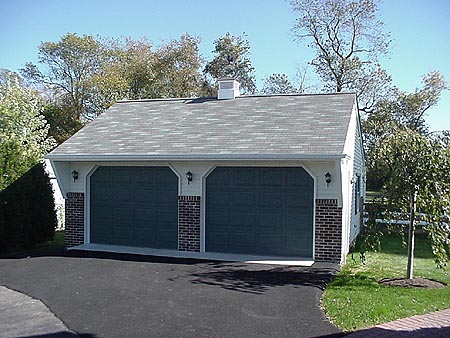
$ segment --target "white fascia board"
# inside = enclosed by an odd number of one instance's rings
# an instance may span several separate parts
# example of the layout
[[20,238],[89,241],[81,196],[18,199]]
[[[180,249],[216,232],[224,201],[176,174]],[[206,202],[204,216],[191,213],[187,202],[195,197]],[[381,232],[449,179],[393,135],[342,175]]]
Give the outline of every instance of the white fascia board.
[[111,161],[202,161],[206,160],[213,161],[242,160],[310,160],[314,161],[329,160],[337,160],[350,157],[346,154],[172,154],[165,155],[163,154],[130,154],[116,155],[112,154],[92,155],[48,154],[45,158],[55,161],[71,161],[75,162],[92,161],[98,162]]

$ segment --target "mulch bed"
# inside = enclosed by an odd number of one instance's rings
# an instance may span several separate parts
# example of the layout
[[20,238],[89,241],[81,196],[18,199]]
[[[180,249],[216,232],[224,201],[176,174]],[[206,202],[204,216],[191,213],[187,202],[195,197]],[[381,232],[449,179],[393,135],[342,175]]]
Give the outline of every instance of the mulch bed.
[[406,287],[421,288],[443,288],[447,286],[447,284],[438,281],[420,277],[416,277],[411,279],[405,278],[385,278],[378,281],[378,283],[385,285],[392,286]]

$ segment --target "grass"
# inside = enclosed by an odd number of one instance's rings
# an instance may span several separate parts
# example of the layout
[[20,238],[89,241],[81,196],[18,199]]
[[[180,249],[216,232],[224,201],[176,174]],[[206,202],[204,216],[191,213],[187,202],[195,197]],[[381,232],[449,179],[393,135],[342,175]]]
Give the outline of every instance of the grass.
[[369,203],[378,197],[380,197],[381,193],[378,191],[366,191],[366,197],[365,195],[366,203],[369,202]]
[[[400,237],[390,236],[383,239],[381,252],[366,252],[366,262],[364,266],[359,260],[359,254],[354,254],[355,260],[349,255],[347,264],[343,266],[342,270],[324,292],[323,304],[326,314],[342,331],[349,331],[383,323],[397,319],[430,312],[450,307],[450,286],[440,289],[423,289],[386,286],[380,285],[377,281],[382,278],[404,277],[406,273],[407,259],[407,249],[401,245]],[[425,235],[417,235],[416,239],[415,258],[415,276],[437,280],[450,285],[450,276],[449,271],[440,270],[436,268],[429,241]]]
[[59,230],[61,231],[55,231],[55,234],[52,242],[51,240],[48,245],[53,246],[63,247],[64,245],[64,230]]

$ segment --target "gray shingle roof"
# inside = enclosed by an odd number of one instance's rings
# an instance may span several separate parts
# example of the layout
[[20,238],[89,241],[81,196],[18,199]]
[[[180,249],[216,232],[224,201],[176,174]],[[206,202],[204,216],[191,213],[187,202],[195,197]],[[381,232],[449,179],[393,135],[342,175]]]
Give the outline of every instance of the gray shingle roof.
[[53,158],[94,156],[174,156],[217,155],[221,156],[250,155],[331,155],[342,154],[353,106],[355,102],[355,94],[337,94],[250,96],[243,96],[228,100],[218,100],[214,98],[126,101],[118,102],[104,113],[50,153],[47,158]]

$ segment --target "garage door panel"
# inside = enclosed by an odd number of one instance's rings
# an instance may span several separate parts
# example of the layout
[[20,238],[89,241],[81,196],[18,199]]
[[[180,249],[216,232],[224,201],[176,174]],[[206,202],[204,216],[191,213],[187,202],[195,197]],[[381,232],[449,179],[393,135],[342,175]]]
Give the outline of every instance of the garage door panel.
[[[228,246],[229,248],[229,243],[228,232],[219,232],[211,231],[208,235],[208,242],[206,243],[207,247],[206,249],[208,250],[208,246],[215,249],[215,251],[220,252],[227,252]],[[214,250],[210,250],[208,251],[212,251]]]
[[252,230],[252,226],[255,222],[255,218],[259,216],[254,212],[246,211],[248,212],[242,212],[236,211],[236,212],[229,214],[231,215],[230,220],[230,226],[235,225],[239,227],[245,227],[250,231]]
[[311,242],[312,238],[306,237],[291,237],[286,239],[287,243],[287,245],[293,247],[297,248],[296,251],[299,256],[306,256],[310,253],[309,252],[306,248],[307,248],[309,243]]
[[128,208],[125,204],[119,207],[116,207],[112,210],[109,212],[113,214],[113,220],[120,222],[127,222],[131,224],[134,217],[134,211],[132,208],[132,204],[130,203]]
[[157,194],[153,191],[155,190],[150,189],[146,188],[148,189],[136,189],[134,192],[134,202],[138,202],[136,203],[142,202],[147,204],[147,205],[155,203],[157,198]]
[[212,224],[215,229],[216,227],[226,225],[230,223],[229,214],[227,211],[223,210],[216,210],[218,211],[211,212],[206,215],[206,220],[207,224]]
[[252,207],[256,206],[257,201],[257,197],[255,192],[237,192],[233,194],[234,202],[233,200],[233,205],[239,207],[241,206],[246,207]]
[[258,181],[259,185],[264,186],[281,186],[283,183],[283,172],[281,169],[275,168],[268,168],[264,169],[264,168],[260,170],[259,183]]
[[132,240],[137,244],[133,246],[149,247],[156,248],[158,247],[157,235],[157,232],[153,230],[149,229],[137,229],[134,234],[135,236],[136,237]]
[[281,208],[283,205],[283,193],[281,192],[261,192],[260,195],[260,206],[264,208]]
[[90,230],[92,243],[172,249],[176,249],[178,238],[177,234],[178,226],[177,222],[178,208],[178,178],[169,167],[99,167],[90,178],[91,197],[90,204]]
[[164,223],[169,224],[172,222],[177,222],[177,214],[174,214],[172,210],[166,210],[158,209],[156,213],[158,222],[160,223]]
[[162,185],[166,184],[168,185],[177,186],[178,181],[178,177],[168,168],[160,168],[156,170],[156,172],[158,185]]
[[209,197],[209,204],[207,205],[210,205],[214,207],[222,207],[224,208],[229,207],[233,205],[233,194],[234,193],[230,192],[216,191],[218,192],[212,192]]
[[238,248],[242,248],[245,249],[248,245],[249,242],[253,242],[255,238],[255,235],[251,232],[241,232],[237,233],[230,233],[228,236],[229,241],[235,246]]
[[300,188],[302,187],[309,188],[312,184],[313,186],[313,180],[311,176],[305,171],[301,173],[300,173],[293,168],[288,168],[288,170],[286,170],[286,185],[290,186],[291,187],[296,187]]
[[151,186],[154,184],[155,180],[154,175],[155,177],[155,171],[150,169],[151,170],[147,170],[146,168],[140,168],[136,170],[135,178],[135,182],[140,185],[145,186]]
[[311,195],[306,192],[307,191],[300,191],[296,192],[288,193],[286,195],[286,206],[289,208],[310,209],[312,205],[312,204],[313,203],[308,201],[308,197]]
[[123,224],[114,222],[114,226],[112,227],[113,235],[114,236],[116,240],[125,239],[131,239],[132,235],[131,228],[130,226],[126,226],[126,224]]
[[210,186],[225,187],[230,185],[232,177],[230,176],[228,172],[222,171],[218,171],[214,173],[214,176],[208,177],[208,185]]
[[110,188],[93,188],[95,189],[91,189],[91,197],[97,202],[95,203],[112,201],[114,200],[116,195],[115,194]]
[[125,168],[118,168],[114,171],[113,178],[113,183],[123,185],[128,183],[131,184],[133,179],[132,174],[128,169],[128,168],[123,167]]
[[96,182],[101,183],[107,184],[111,184],[113,181],[113,179],[114,173],[110,171],[104,170],[104,167],[98,167],[96,171]]
[[129,186],[131,187],[114,187],[110,188],[110,192],[113,196],[114,200],[122,202],[129,202],[127,201],[133,202],[134,200],[134,192],[133,187]]
[[268,250],[272,251],[275,248],[277,248],[285,246],[286,242],[286,236],[280,235],[279,233],[277,234],[256,234],[255,237],[255,242],[258,243],[259,248],[266,251]]
[[254,175],[253,171],[246,168],[240,168],[235,171],[235,172],[228,174],[233,177],[233,185],[238,186],[255,186],[257,183],[258,178]]
[[157,204],[162,206],[165,205],[171,205],[173,201],[173,194],[168,194],[166,190],[162,189],[155,189],[153,193],[155,195],[154,197],[156,200]]
[[259,227],[260,231],[269,232],[276,232],[283,223],[283,216],[280,211],[278,214],[274,212],[266,213],[267,212],[262,212],[259,217]]
[[312,257],[312,248],[314,181],[303,168],[245,167],[217,167],[206,179],[206,213],[205,236],[206,251],[230,253]]
[[134,210],[134,219],[135,223],[143,221],[146,223],[151,223],[152,218],[155,218],[155,209],[148,207],[136,207]]
[[310,217],[308,217],[302,214],[292,213],[290,213],[286,215],[285,227],[293,232],[294,232],[296,228],[300,228],[304,229],[303,234],[307,234],[312,233],[312,226],[310,230],[307,225],[310,224]]
[[178,233],[175,231],[160,229],[158,232],[158,238],[162,241],[170,241],[172,237]]

